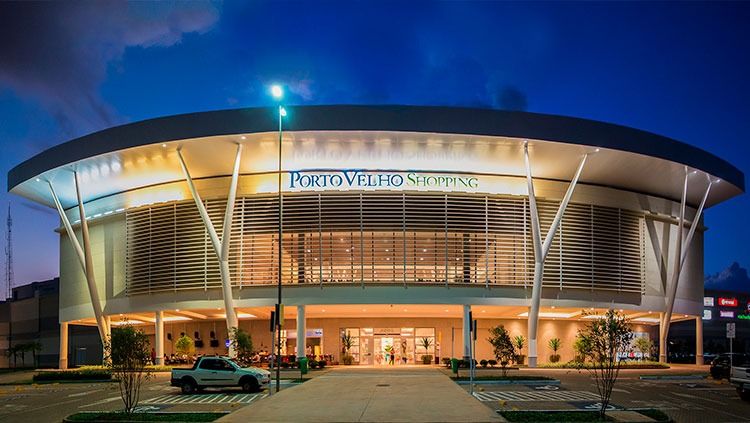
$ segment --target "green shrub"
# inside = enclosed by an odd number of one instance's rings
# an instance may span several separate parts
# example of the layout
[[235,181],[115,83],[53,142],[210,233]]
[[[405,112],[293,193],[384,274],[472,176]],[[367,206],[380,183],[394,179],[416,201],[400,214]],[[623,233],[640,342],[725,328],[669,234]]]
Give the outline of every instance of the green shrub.
[[488,364],[492,367],[493,367],[498,364],[496,360],[494,359],[490,359],[489,361],[488,359]]
[[319,362],[315,360],[309,360],[308,365],[309,367],[315,369],[313,368],[318,368],[319,364]]
[[352,364],[354,359],[353,356],[346,354],[344,355],[342,355],[341,360],[344,365],[350,365]]
[[[564,368],[585,369],[592,368],[595,366],[590,362],[581,363],[574,360],[569,362],[545,363],[539,363],[537,367],[550,368]],[[656,362],[633,362],[625,361],[621,363],[621,369],[649,369],[670,368],[670,366],[664,363]]]
[[450,367],[451,365],[451,358],[445,357],[442,358],[442,362],[446,367]]
[[480,364],[483,368],[486,368],[488,364],[488,360],[483,359],[479,362]]
[[428,354],[426,355],[422,355],[421,358],[423,364],[431,364],[433,356]]
[[318,363],[319,368],[323,368],[328,364],[326,360],[320,360]]

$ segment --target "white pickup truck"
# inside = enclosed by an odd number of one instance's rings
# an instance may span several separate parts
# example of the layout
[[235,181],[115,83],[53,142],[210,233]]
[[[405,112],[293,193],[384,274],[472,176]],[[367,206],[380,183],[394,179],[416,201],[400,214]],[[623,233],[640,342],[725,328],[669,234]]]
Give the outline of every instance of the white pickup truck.
[[746,359],[736,359],[731,369],[730,377],[730,381],[736,388],[738,394],[743,401],[750,401],[750,360]]
[[202,390],[207,387],[223,387],[240,386],[244,392],[254,392],[267,387],[270,381],[270,371],[253,367],[246,367],[232,359],[224,357],[201,357],[191,369],[173,369],[171,375],[171,385],[181,388],[182,394],[191,394],[198,390]]

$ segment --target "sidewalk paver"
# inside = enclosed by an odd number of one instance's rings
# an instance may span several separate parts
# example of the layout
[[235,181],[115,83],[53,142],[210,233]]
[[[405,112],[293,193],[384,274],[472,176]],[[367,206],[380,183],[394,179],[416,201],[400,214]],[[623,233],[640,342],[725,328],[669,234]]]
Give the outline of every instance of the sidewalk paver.
[[436,368],[416,366],[402,366],[391,368],[359,366],[355,368],[338,368],[295,387],[285,389],[218,420],[220,422],[244,422],[251,421],[274,422],[501,422],[505,420],[475,399]]

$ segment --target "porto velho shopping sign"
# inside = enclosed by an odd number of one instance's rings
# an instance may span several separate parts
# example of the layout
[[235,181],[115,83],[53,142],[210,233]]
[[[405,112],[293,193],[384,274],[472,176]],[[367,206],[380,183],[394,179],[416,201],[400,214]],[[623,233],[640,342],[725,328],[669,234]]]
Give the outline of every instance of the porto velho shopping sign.
[[392,190],[424,190],[476,192],[479,187],[479,177],[444,173],[408,171],[371,171],[359,169],[346,169],[344,170],[304,170],[290,171],[290,177],[288,189],[296,191],[357,190],[377,189]]

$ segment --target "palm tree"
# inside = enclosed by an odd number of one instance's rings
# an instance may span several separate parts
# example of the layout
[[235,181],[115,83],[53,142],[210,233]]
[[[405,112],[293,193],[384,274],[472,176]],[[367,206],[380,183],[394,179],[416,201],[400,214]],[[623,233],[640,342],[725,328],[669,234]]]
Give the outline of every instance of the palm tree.
[[558,338],[554,338],[549,340],[548,344],[549,348],[553,350],[553,354],[550,357],[550,362],[555,363],[559,361],[560,359],[560,355],[556,353],[560,348],[562,343],[560,339]]
[[38,353],[41,352],[42,348],[42,344],[38,341],[34,341],[34,342],[29,343],[29,349],[32,353],[34,366],[35,368],[39,366],[38,359]]
[[516,356],[516,362],[519,366],[524,364],[525,355],[522,354],[522,350],[525,344],[525,338],[521,335],[517,335],[513,340],[514,345],[518,352]]

